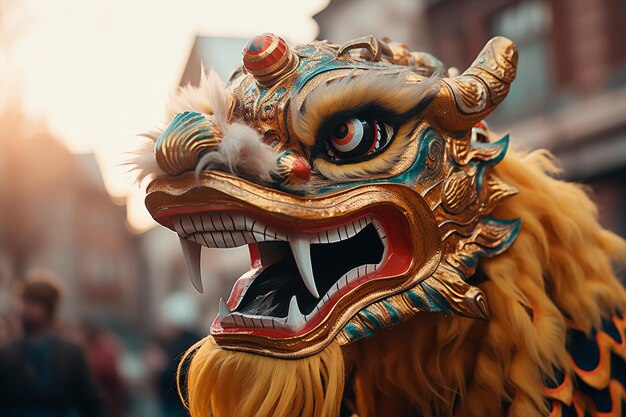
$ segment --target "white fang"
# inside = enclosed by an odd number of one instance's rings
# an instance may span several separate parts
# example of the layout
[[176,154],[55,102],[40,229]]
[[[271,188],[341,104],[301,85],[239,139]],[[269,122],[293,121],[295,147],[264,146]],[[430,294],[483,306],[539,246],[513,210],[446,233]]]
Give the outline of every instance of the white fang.
[[297,267],[306,287],[315,298],[319,298],[319,294],[315,283],[311,260],[310,242],[309,238],[298,236],[290,236],[289,242]]
[[203,293],[203,288],[201,276],[201,245],[195,242],[179,237],[179,239],[184,257],[185,262],[189,277],[191,282],[198,292]]

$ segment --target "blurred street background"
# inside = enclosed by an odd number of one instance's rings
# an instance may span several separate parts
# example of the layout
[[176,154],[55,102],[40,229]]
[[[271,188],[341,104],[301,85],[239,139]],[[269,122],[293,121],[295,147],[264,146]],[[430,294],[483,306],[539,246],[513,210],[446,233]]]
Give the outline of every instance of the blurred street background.
[[320,0],[297,2],[287,0],[203,1],[153,2],[146,0],[0,0],[0,345],[21,335],[20,315],[26,301],[17,290],[32,268],[45,268],[57,274],[63,286],[55,328],[85,349],[87,363],[112,416],[182,416],[171,383],[177,356],[206,332],[217,311],[216,299],[229,293],[233,278],[248,269],[247,248],[207,253],[202,266],[213,279],[205,280],[205,294],[196,294],[188,282],[176,234],[155,225],[143,207],[143,185],[134,184],[123,163],[139,142],[137,135],[164,123],[166,98],[179,86],[199,83],[201,63],[226,77],[241,60],[241,51],[249,37],[270,30],[294,44],[323,38],[338,43],[368,34],[404,42],[412,49],[431,52],[449,66],[465,69],[490,37],[501,34],[516,41],[520,54],[519,72],[509,97],[488,120],[493,130],[510,134],[513,145],[524,148],[546,147],[560,157],[566,178],[590,185],[600,208],[601,223],[626,238],[626,0]]

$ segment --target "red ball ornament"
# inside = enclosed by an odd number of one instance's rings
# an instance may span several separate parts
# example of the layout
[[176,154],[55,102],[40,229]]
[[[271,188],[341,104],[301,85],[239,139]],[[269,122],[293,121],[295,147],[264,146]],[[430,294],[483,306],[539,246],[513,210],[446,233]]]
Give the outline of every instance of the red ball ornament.
[[281,38],[276,35],[269,33],[264,34],[253,37],[246,45],[243,51],[243,66],[249,73],[253,75],[257,83],[263,87],[269,87],[275,84],[281,78],[295,69],[298,62],[298,58],[289,48],[286,42]]

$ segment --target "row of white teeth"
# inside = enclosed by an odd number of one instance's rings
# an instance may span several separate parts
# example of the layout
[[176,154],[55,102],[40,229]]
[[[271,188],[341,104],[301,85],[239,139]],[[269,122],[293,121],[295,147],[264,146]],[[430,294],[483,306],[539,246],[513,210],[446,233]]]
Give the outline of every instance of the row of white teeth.
[[[222,297],[219,302],[219,313],[220,323],[223,328],[232,328],[234,327],[284,329],[294,332],[300,331],[305,325],[309,321],[313,318],[326,302],[336,293],[348,285],[377,270],[382,263],[382,259],[379,264],[372,264],[362,265],[349,271],[340,278],[319,301],[315,308],[307,315],[302,313],[298,304],[297,298],[294,294],[290,301],[287,317],[280,318],[274,317],[245,314],[237,312],[232,312]],[[249,287],[249,284],[244,290],[240,297],[240,301]]]
[[354,236],[372,222],[386,248],[384,230],[380,224],[370,216],[359,219],[347,224],[313,234],[289,234],[279,232],[257,221],[240,214],[207,213],[180,217],[173,219],[173,225],[180,238],[181,245],[191,280],[198,291],[202,292],[202,283],[200,267],[200,257],[201,245],[211,248],[225,248],[236,247],[251,243],[274,241],[285,241],[289,242],[299,272],[308,291],[316,298],[320,298],[315,282],[311,260],[310,244],[333,243],[348,239]]
[[[364,217],[347,224],[313,234],[288,234],[279,232],[255,220],[236,214],[206,214],[184,216],[174,219],[173,224],[178,234],[191,282],[199,292],[203,291],[200,263],[202,246],[224,248],[240,246],[245,244],[272,241],[285,241],[289,242],[296,264],[305,286],[314,297],[320,299],[310,314],[306,315],[301,312],[295,294],[290,301],[287,317],[282,318],[244,314],[237,312],[232,312],[224,300],[220,298],[219,311],[221,325],[225,328],[234,327],[287,329],[291,331],[299,331],[310,320],[333,295],[348,285],[377,270],[385,259],[387,250],[386,237],[384,230],[378,221],[369,216]],[[363,265],[352,269],[342,276],[321,299],[315,283],[310,252],[310,244],[334,243],[353,237],[369,224],[373,224],[385,249],[380,263]],[[243,298],[249,286],[243,289],[238,302]]]

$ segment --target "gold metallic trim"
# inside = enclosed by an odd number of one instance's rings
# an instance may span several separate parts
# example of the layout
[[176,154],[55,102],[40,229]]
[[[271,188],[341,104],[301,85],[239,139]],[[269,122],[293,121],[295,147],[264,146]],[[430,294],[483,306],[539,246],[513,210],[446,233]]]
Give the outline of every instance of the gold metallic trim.
[[337,52],[337,56],[341,56],[352,50],[359,49],[363,49],[366,51],[360,55],[361,57],[375,62],[380,61],[383,55],[387,57],[393,58],[394,54],[390,47],[386,43],[370,35],[366,36],[351,40],[346,42],[340,46]]
[[304,357],[318,352],[330,343],[351,317],[363,308],[377,301],[406,290],[433,273],[437,267],[441,254],[440,242],[436,223],[427,204],[415,191],[403,185],[393,184],[367,185],[354,188],[344,192],[323,197],[303,198],[263,187],[225,173],[207,171],[203,173],[198,187],[192,175],[185,175],[175,178],[158,178],[149,185],[146,205],[152,216],[164,225],[171,228],[166,219],[168,214],[180,208],[186,211],[211,207],[229,207],[263,214],[275,222],[303,229],[310,225],[338,221],[355,213],[371,211],[378,207],[388,207],[400,211],[408,223],[415,257],[406,271],[399,275],[367,282],[340,300],[317,327],[304,335],[281,339],[266,338],[260,335],[220,333],[213,335],[219,346],[284,358]]

